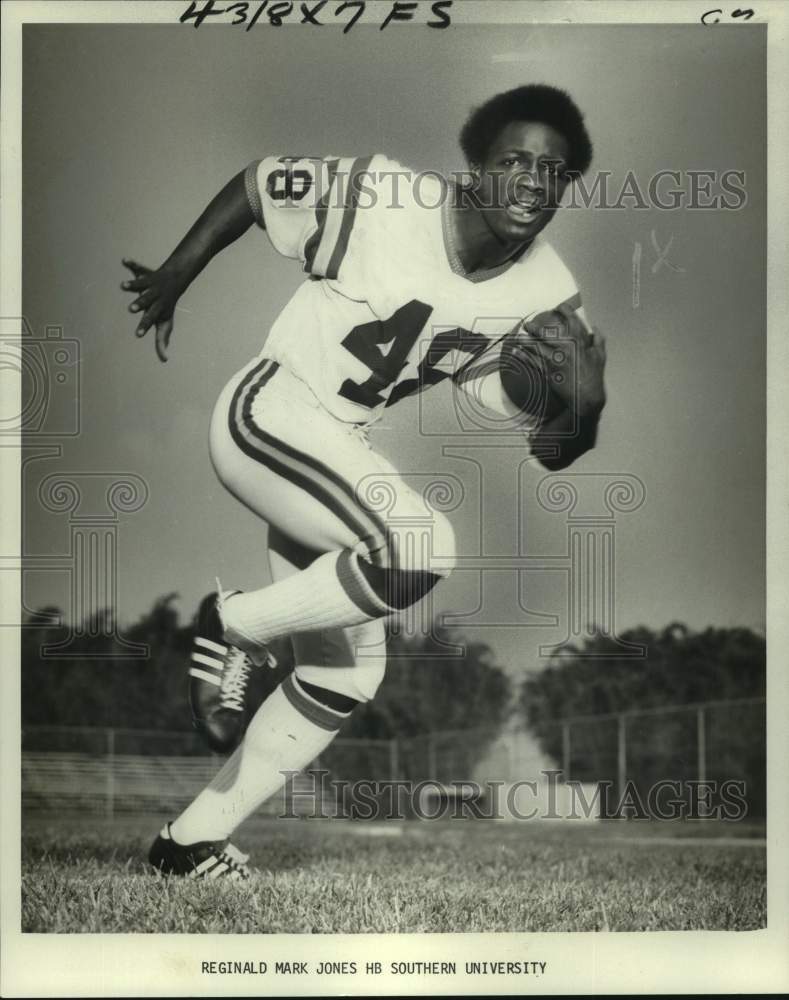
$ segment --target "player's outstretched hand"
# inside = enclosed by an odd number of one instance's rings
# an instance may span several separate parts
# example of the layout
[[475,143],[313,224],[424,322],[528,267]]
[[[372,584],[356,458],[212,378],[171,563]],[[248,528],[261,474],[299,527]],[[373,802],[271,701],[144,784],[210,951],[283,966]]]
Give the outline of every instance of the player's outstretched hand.
[[552,390],[558,396],[581,417],[600,412],[605,403],[604,371],[606,362],[605,339],[597,331],[589,333],[580,318],[568,306],[559,306],[555,311],[541,314],[522,326],[534,339],[530,341],[540,352]]
[[173,315],[176,304],[186,285],[175,270],[164,265],[156,270],[152,270],[128,258],[124,258],[122,262],[133,274],[133,279],[122,281],[121,288],[125,291],[134,292],[136,296],[129,306],[129,311],[133,313],[143,312],[135,331],[138,337],[144,336],[153,325],[156,330],[156,349],[159,359],[163,362],[167,362],[167,351],[173,327]]

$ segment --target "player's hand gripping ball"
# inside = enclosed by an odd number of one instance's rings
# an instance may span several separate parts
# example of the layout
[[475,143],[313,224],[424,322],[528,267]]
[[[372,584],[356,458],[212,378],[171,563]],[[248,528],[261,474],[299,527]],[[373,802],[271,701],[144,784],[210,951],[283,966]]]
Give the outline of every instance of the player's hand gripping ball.
[[598,331],[589,331],[579,316],[569,305],[564,304],[551,311],[543,313],[526,322],[506,337],[502,347],[500,368],[502,384],[510,399],[525,412],[538,419],[540,426],[550,422],[567,409],[578,420],[599,415],[606,402],[604,375],[606,360],[605,340]]
[[527,323],[521,324],[506,336],[502,344],[500,363],[500,374],[502,385],[511,402],[524,413],[539,420],[540,424],[551,422],[567,408],[565,381],[568,373],[561,368],[567,360],[567,354],[574,348],[568,341],[568,318],[558,310],[542,312]]

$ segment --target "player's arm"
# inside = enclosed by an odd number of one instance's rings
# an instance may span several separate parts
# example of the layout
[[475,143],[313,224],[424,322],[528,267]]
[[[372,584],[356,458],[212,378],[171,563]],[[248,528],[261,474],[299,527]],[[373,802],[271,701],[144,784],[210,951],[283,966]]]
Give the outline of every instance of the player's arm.
[[556,342],[545,338],[543,329],[537,324],[527,322],[524,327],[533,339],[530,343],[541,355],[544,368],[554,394],[561,398],[566,406],[560,413],[530,433],[531,451],[547,469],[555,471],[565,468],[595,445],[600,417],[606,401],[604,374],[606,355],[604,338],[597,332],[589,332],[581,321],[569,307],[561,306],[557,309],[567,320],[565,336],[573,342],[575,350],[556,350]]
[[127,258],[122,262],[133,274],[133,279],[124,281],[120,287],[137,295],[128,307],[132,313],[142,313],[135,332],[140,338],[154,325],[156,329],[156,350],[161,361],[167,361],[166,353],[173,327],[173,315],[178,299],[214,256],[245,233],[256,220],[248,195],[245,180],[246,171],[242,171],[227,183],[211,202],[165,262],[157,269],[153,270]]

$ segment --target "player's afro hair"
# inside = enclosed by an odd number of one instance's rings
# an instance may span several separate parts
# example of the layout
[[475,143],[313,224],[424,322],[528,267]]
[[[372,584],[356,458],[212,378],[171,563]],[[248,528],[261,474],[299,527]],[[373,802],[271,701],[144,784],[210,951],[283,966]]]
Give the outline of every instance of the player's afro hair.
[[497,94],[471,112],[460,133],[460,145],[469,163],[482,163],[493,141],[503,128],[512,121],[533,121],[548,125],[564,136],[569,146],[568,171],[582,175],[588,168],[592,158],[592,144],[584,123],[583,115],[570,96],[563,90],[545,84],[530,84]]

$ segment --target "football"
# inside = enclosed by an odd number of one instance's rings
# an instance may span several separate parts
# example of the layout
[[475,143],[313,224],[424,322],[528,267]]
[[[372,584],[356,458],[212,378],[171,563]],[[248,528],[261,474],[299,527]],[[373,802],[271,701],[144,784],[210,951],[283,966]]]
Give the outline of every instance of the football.
[[[538,419],[540,423],[550,422],[566,408],[566,403],[555,391],[547,370],[546,363],[534,340],[520,325],[507,334],[502,343],[500,358],[500,377],[503,388],[511,402],[523,412]],[[559,312],[546,312],[540,314],[531,321],[547,331],[549,336],[557,339],[564,330],[566,321]],[[568,349],[563,341],[561,345],[557,344],[557,351]]]

